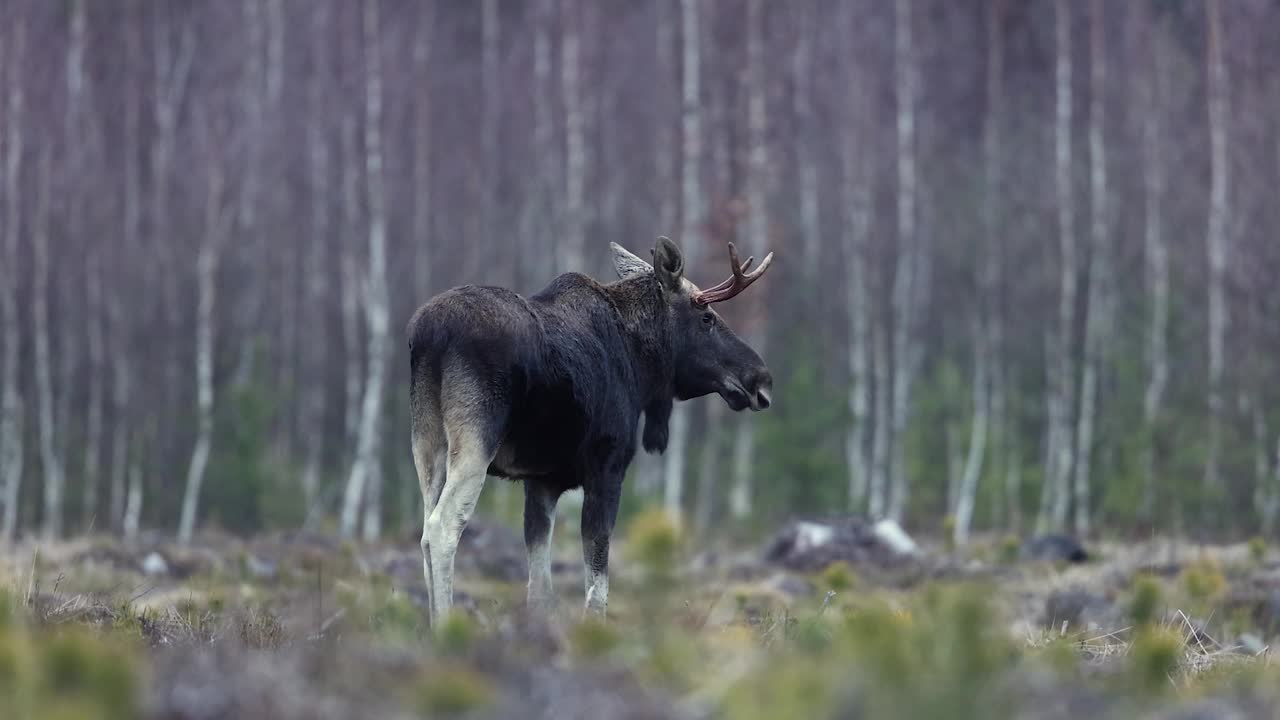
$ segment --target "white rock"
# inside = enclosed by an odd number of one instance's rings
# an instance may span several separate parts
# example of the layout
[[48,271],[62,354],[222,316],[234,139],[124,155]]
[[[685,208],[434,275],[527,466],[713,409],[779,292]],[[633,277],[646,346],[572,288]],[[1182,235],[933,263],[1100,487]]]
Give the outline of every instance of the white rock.
[[894,521],[886,519],[878,522],[874,525],[873,531],[876,538],[893,552],[899,555],[915,555],[919,552],[919,548],[911,537]]
[[151,576],[160,575],[167,575],[169,572],[169,567],[167,562],[162,555],[155,551],[151,551],[144,559],[141,564],[142,571],[147,575]]

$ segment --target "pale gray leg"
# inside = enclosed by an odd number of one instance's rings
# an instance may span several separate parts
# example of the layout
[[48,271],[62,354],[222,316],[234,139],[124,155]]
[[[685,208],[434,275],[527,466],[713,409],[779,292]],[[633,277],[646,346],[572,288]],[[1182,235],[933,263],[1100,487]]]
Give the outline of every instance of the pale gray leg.
[[446,482],[435,507],[426,522],[432,580],[432,626],[438,629],[452,609],[452,595],[454,560],[460,536],[472,514],[485,482],[488,467],[493,455],[483,451],[479,442],[469,439],[459,442],[451,436]]
[[554,608],[555,600],[552,584],[551,569],[551,544],[557,499],[552,492],[530,480],[525,480],[525,491],[524,529],[529,571],[527,594],[527,604],[529,609],[544,613]]
[[413,458],[418,477],[424,505],[423,520],[423,531],[420,543],[423,556],[424,580],[428,595],[428,603],[429,613],[434,614],[434,593],[427,527],[429,518],[437,504],[446,479],[444,458],[440,448],[436,447],[425,438],[415,437],[413,441]]

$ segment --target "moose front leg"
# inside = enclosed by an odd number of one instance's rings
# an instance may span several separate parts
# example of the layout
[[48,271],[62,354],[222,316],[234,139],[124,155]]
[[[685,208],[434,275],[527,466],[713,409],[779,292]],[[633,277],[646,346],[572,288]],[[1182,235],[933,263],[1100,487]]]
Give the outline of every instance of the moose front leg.
[[584,565],[585,607],[587,612],[603,618],[606,613],[608,590],[608,564],[610,541],[616,518],[620,497],[621,483],[605,483],[606,487],[585,492],[581,519]]

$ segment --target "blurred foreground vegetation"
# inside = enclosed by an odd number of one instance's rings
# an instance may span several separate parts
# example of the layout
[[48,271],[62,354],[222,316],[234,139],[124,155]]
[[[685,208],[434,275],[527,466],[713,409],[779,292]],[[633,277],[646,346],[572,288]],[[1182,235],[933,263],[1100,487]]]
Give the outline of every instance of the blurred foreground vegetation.
[[[1277,608],[1249,600],[1254,589],[1280,586],[1280,561],[1264,543],[1186,551],[1173,564],[1149,562],[1118,547],[1079,567],[1020,563],[989,538],[962,557],[931,547],[933,577],[890,583],[870,570],[839,562],[813,574],[789,574],[804,592],[787,591],[775,573],[736,579],[726,566],[698,567],[691,547],[663,515],[647,513],[632,520],[619,547],[608,622],[582,618],[580,583],[559,573],[560,609],[550,624],[524,615],[522,584],[464,576],[459,587],[465,612],[434,634],[426,626],[421,583],[396,567],[414,560],[413,542],[375,549],[344,544],[322,552],[316,540],[209,541],[185,558],[179,549],[155,545],[176,571],[152,576],[102,560],[132,552],[108,540],[18,550],[0,568],[0,690],[8,718],[253,718],[404,717],[940,718],[1193,717],[1273,717],[1280,706],[1280,675],[1270,662],[1270,642],[1280,635]],[[271,574],[259,567],[274,547],[282,551]],[[1089,596],[1082,605],[1061,600]]]

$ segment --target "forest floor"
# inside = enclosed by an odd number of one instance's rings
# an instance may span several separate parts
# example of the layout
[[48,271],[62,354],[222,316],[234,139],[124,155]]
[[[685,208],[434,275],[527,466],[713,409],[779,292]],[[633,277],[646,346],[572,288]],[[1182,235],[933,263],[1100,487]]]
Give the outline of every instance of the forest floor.
[[576,538],[560,532],[554,571],[561,607],[549,621],[524,614],[524,551],[516,533],[476,518],[457,556],[459,617],[437,633],[428,630],[417,538],[400,536],[375,545],[345,543],[325,534],[285,533],[242,539],[207,533],[185,548],[157,536],[129,542],[98,536],[56,543],[24,542],[0,552],[0,697],[11,699],[3,718],[296,719],[449,717],[504,718],[1095,718],[1280,718],[1280,669],[1270,660],[1280,637],[1280,554],[1262,545],[1200,546],[1173,540],[1097,544],[1086,562],[1034,562],[1018,557],[1016,541],[983,537],[962,552],[923,541],[914,555],[854,553],[810,569],[771,559],[763,546],[697,552],[659,515],[642,515],[620,533],[614,546],[608,623],[584,619]]

